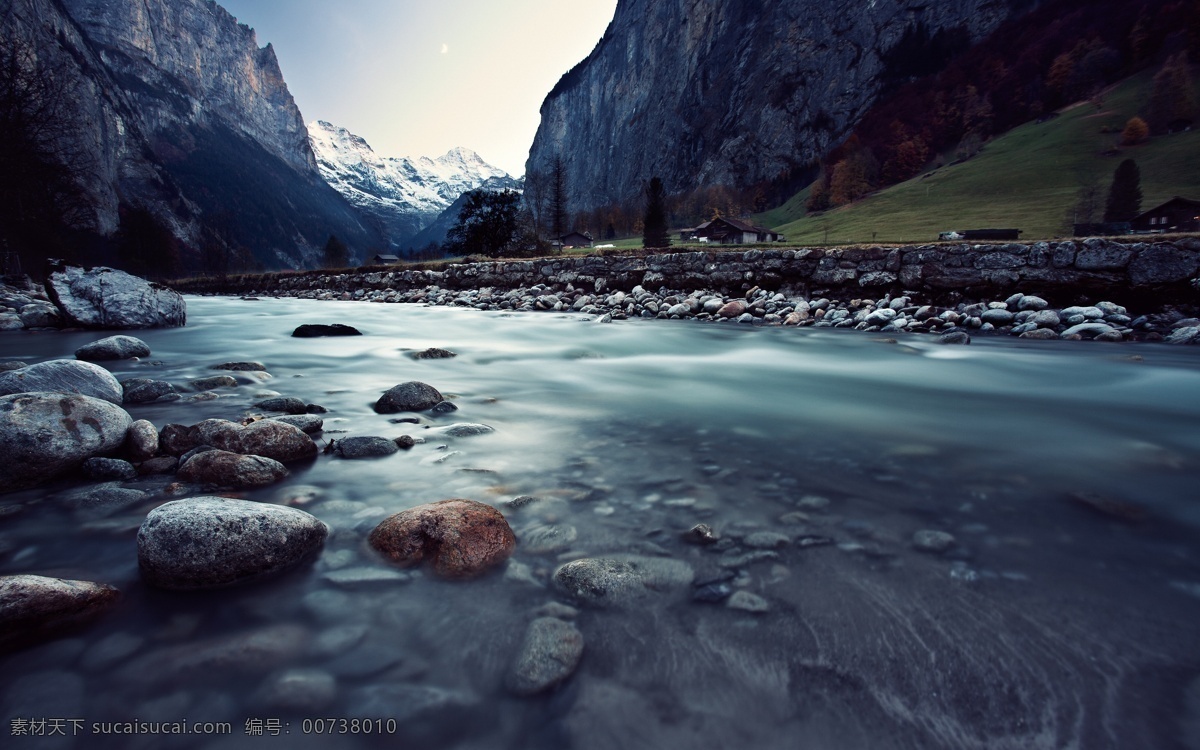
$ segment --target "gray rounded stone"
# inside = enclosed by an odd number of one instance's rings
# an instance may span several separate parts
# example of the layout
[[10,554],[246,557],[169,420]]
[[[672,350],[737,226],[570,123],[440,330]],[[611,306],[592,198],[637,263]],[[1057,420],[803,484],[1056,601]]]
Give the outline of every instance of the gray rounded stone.
[[172,385],[165,381],[140,378],[135,378],[121,382],[124,402],[134,404],[149,403],[161,400],[177,400],[179,397]]
[[31,487],[77,469],[87,458],[115,454],[123,445],[132,419],[123,409],[108,402],[86,396],[60,393],[23,393],[0,397],[0,473],[5,479],[0,492]]
[[457,423],[446,427],[440,430],[444,435],[451,437],[459,438],[483,435],[495,432],[494,428],[484,424],[466,423]]
[[190,381],[189,386],[198,391],[207,391],[219,388],[234,387],[238,387],[238,381],[231,376],[225,375],[216,375],[197,379]]
[[571,623],[552,617],[540,617],[530,623],[508,679],[509,688],[518,695],[527,696],[542,692],[562,682],[573,674],[582,656],[584,645],[582,633]]
[[91,479],[103,481],[108,480],[125,480],[135,478],[138,474],[137,469],[129,462],[122,459],[101,457],[93,457],[85,460],[81,467],[85,475]]
[[150,512],[137,534],[139,569],[147,583],[163,588],[185,590],[217,588],[248,582],[295,567],[322,547],[328,528],[313,516],[295,508],[216,497],[201,497],[168,502]]
[[304,401],[298,398],[292,397],[284,397],[280,396],[266,399],[254,405],[258,408],[267,411],[282,412],[291,415],[305,414],[307,407]]
[[1045,310],[1049,305],[1045,299],[1036,296],[1028,295],[1024,295],[1018,303],[1018,309],[1022,311],[1031,310],[1038,311]]
[[936,343],[947,345],[966,345],[971,343],[970,335],[963,331],[950,331],[938,337]]
[[553,575],[554,583],[561,591],[583,603],[599,607],[626,606],[653,591],[663,592],[675,589],[684,589],[691,584],[694,573],[687,563],[674,559],[624,555],[607,558],[587,558],[571,561],[558,568]]
[[357,459],[387,456],[398,452],[399,448],[395,441],[384,437],[372,436],[347,437],[337,441],[335,449],[336,453],[343,458],[350,459]]
[[20,308],[19,317],[24,326],[28,328],[47,327],[57,327],[61,325],[62,318],[58,308],[48,302],[34,302]]
[[416,381],[409,381],[395,386],[387,391],[374,405],[374,410],[378,413],[393,413],[405,411],[424,411],[432,408],[445,399],[435,387]]
[[298,414],[296,415],[290,415],[271,417],[272,420],[277,421],[294,426],[307,434],[314,434],[323,431],[323,418],[312,414]]
[[148,345],[138,338],[126,335],[115,335],[92,342],[76,350],[75,355],[78,360],[97,361],[118,360],[149,356],[151,351]]
[[729,608],[749,612],[755,614],[762,614],[770,611],[770,603],[763,597],[745,590],[737,590],[727,599],[726,606]]
[[101,399],[116,404],[122,404],[124,396],[122,386],[108,370],[92,363],[76,360],[53,360],[26,366],[18,370],[0,373],[0,395],[35,392],[52,392],[85,395]]
[[980,317],[984,323],[990,323],[995,326],[1011,325],[1015,317],[1013,313],[1005,309],[996,309],[990,309],[983,312]]
[[83,624],[102,614],[114,604],[119,597],[118,590],[110,586],[86,581],[68,580],[32,575],[0,576],[0,647],[30,643],[50,637],[63,629]]
[[194,454],[180,465],[177,476],[181,481],[230,487],[258,487],[270,485],[288,476],[289,472],[282,464],[273,459],[256,455],[245,455],[217,449],[212,449]]
[[131,458],[135,461],[144,461],[152,457],[157,453],[159,445],[158,431],[149,420],[137,420],[130,425],[127,433],[126,448]]

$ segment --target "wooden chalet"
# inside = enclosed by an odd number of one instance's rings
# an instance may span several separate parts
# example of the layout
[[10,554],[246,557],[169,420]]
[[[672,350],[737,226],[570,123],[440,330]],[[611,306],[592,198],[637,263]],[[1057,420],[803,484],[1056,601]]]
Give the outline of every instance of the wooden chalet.
[[1200,201],[1177,196],[1134,217],[1130,222],[1131,229],[1135,232],[1184,232],[1200,230]]
[[400,262],[399,256],[387,254],[376,254],[369,261],[370,265],[380,265],[395,264]]
[[697,240],[717,242],[724,244],[740,244],[774,242],[783,241],[783,236],[771,230],[736,219],[718,217],[694,229],[691,233]]
[[559,245],[563,248],[575,248],[592,247],[593,239],[589,234],[573,231],[559,238]]

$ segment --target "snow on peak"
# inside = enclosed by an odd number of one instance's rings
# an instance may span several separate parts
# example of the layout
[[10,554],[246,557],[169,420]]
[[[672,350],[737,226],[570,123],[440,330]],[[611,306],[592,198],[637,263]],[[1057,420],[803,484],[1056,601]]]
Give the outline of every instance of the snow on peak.
[[364,139],[346,129],[323,120],[318,120],[308,125],[310,141],[322,176],[354,205],[366,208],[384,208],[405,213],[436,215],[453,203],[462,193],[478,188],[493,177],[512,179],[505,171],[487,164],[478,154],[467,148],[457,147],[437,158],[379,157]]

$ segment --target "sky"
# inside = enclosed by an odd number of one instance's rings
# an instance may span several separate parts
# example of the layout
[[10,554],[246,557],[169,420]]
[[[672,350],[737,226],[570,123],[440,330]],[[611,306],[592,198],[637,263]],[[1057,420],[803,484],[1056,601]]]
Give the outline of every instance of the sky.
[[286,82],[307,123],[322,118],[365,138],[380,157],[439,156],[459,145],[476,151],[487,162],[520,177],[538,124],[540,104],[561,75],[587,56],[603,34],[614,13],[616,0],[344,0],[217,0],[228,11],[256,31],[259,46],[273,44]]

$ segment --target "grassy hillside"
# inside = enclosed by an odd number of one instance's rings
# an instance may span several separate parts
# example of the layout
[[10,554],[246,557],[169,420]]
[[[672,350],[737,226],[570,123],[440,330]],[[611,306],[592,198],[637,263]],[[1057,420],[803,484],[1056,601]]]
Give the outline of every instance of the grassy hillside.
[[[1041,124],[1028,123],[994,139],[974,158],[901,183],[847,206],[810,216],[804,214],[807,189],[780,207],[751,218],[754,222],[775,228],[787,235],[788,244],[931,241],[942,231],[992,227],[1022,228],[1022,241],[1070,235],[1068,213],[1075,203],[1080,184],[1099,177],[1105,196],[1115,167],[1125,158],[1133,158],[1140,168],[1144,210],[1177,195],[1200,199],[1200,130],[1155,137],[1138,146],[1122,147],[1117,154],[1105,154],[1115,146],[1125,122],[1138,113],[1148,99],[1153,71],[1147,71],[1106,90],[1101,110],[1086,102],[1067,108],[1058,117]],[[1117,132],[1101,133],[1102,126]]]

